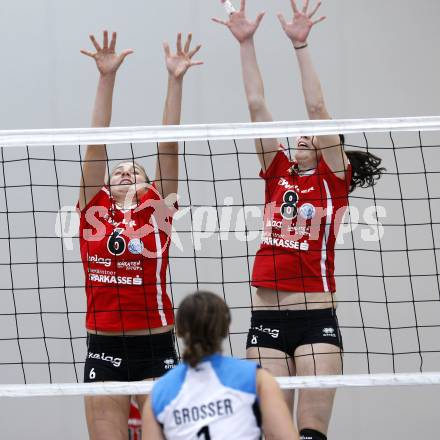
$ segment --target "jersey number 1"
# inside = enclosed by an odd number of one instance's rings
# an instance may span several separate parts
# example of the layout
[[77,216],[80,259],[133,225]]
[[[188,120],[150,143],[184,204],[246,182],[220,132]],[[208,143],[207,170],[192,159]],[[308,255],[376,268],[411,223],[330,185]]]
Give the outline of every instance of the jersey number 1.
[[199,438],[203,436],[204,440],[211,440],[211,438],[209,430],[209,426],[207,425],[203,427],[197,432],[197,438]]

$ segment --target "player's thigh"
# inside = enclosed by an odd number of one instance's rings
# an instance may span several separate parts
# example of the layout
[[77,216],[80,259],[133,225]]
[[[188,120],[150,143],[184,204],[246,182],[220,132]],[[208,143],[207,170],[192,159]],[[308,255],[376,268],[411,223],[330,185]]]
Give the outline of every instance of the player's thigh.
[[342,351],[340,347],[336,345],[323,343],[317,343],[298,346],[294,353],[294,358],[298,375],[304,376],[341,374],[342,368]]
[[252,311],[251,322],[247,337],[246,346],[247,359],[255,361],[276,376],[295,376],[295,370],[292,357],[293,353],[293,346],[289,343],[289,339],[284,329],[284,315],[278,311],[272,311],[262,310],[262,311]]
[[128,440],[128,420],[130,408],[130,396],[85,396],[85,407],[86,417],[90,440]]
[[[342,370],[342,355],[341,348],[335,345],[321,343],[316,344],[302,345],[295,350],[295,362],[297,370],[297,375],[305,376],[322,375],[330,375],[341,374]],[[311,428],[326,433],[327,431],[332,411],[335,394],[336,389],[305,389],[299,391],[298,398],[297,420],[299,428]]]
[[[273,376],[278,377],[295,376],[296,372],[295,365],[292,358],[282,351],[264,347],[251,347],[246,350],[247,359],[257,362],[263,368],[270,372]],[[283,394],[289,408],[293,408],[294,396],[294,390],[283,390]]]
[[263,347],[251,347],[246,350],[246,356],[248,360],[252,360],[256,362],[275,376],[295,376],[295,366],[292,358],[283,352],[275,349]]

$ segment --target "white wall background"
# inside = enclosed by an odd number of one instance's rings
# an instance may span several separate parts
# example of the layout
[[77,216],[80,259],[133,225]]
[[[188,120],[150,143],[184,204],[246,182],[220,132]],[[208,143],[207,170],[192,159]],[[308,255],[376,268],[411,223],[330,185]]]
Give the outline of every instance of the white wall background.
[[[237,44],[225,29],[211,22],[210,17],[224,15],[218,0],[163,0],[159,2],[102,0],[66,2],[51,0],[17,0],[2,4],[0,11],[1,40],[0,129],[88,127],[98,74],[92,61],[79,53],[79,48],[90,48],[88,33],[99,34],[104,28],[119,32],[118,48],[135,48],[135,54],[129,57],[119,73],[115,98],[113,126],[160,124],[166,84],[161,42],[166,39],[172,43],[178,31],[194,32],[194,41],[204,44],[199,56],[206,64],[188,73],[185,85],[183,123],[205,123],[247,121],[248,117],[242,86]],[[335,118],[411,116],[438,114],[440,98],[438,82],[440,76],[439,29],[440,4],[435,0],[422,0],[416,3],[405,0],[332,0],[324,3],[321,11],[329,18],[313,31],[310,45],[324,88],[329,109]],[[405,389],[343,390],[338,394],[329,438],[350,439],[433,437],[437,431],[436,425],[438,388],[409,388]],[[288,0],[248,0],[249,14],[253,16],[261,9],[268,12],[256,37],[259,59],[264,77],[268,102],[276,120],[305,119],[305,112],[294,54],[275,17],[277,11],[289,12]],[[87,438],[81,398],[32,399],[0,400],[0,425],[3,439],[21,439],[32,435],[35,440],[61,437],[67,439]],[[83,314],[71,315],[76,359],[80,363],[84,347]],[[32,161],[32,182],[54,182],[50,163]],[[9,163],[4,175],[7,185],[20,184],[30,173],[18,163]],[[232,286],[226,286],[226,295],[233,306],[249,305],[248,289],[243,285],[244,296]],[[395,176],[390,175],[377,188],[378,194],[390,197],[399,196]],[[62,184],[77,185],[79,170],[60,163]],[[27,296],[16,293],[21,310],[37,310],[37,293],[31,292]],[[70,310],[83,310],[84,300],[81,288],[68,290]],[[57,193],[49,192],[39,195],[38,209],[57,209]],[[0,369],[5,384],[22,381],[21,366]],[[439,322],[438,303],[430,303],[418,314],[428,322]],[[262,203],[261,183],[248,182],[248,203]],[[194,187],[190,191],[200,204],[213,204],[211,190]],[[50,334],[64,336],[66,317],[61,317],[62,322],[47,320],[45,330]],[[55,381],[74,381],[73,368],[53,366]],[[233,330],[244,333],[248,324],[248,312],[236,310]],[[397,371],[418,371],[419,358],[397,359]],[[424,182],[408,182],[406,196],[427,197]],[[47,367],[43,365],[27,371],[29,382],[47,381]],[[399,169],[411,170],[420,166],[420,158],[402,154]],[[256,177],[257,159],[241,156],[245,176]],[[340,300],[353,300],[353,285],[343,278],[339,284]],[[432,299],[437,292],[425,279],[417,284],[415,291]],[[365,372],[365,362],[347,357],[346,372]],[[377,359],[372,356],[372,370],[390,371],[389,357]],[[0,331],[2,339],[14,334],[14,324],[2,316]],[[175,280],[194,279],[191,270],[180,266],[173,268]],[[76,188],[61,188],[61,204],[74,203]],[[402,224],[401,208],[390,203],[388,221]],[[57,280],[61,272],[59,268],[40,273],[40,283]],[[348,326],[353,315],[348,302],[340,307],[340,320]],[[438,350],[438,332],[426,336],[424,350]],[[353,254],[340,251],[338,259],[341,274],[348,267]],[[31,243],[20,247],[17,241],[14,251],[18,260],[29,257]],[[57,149],[57,158],[78,159],[78,149]],[[381,302],[385,298],[380,288],[363,285],[365,298],[377,295]],[[346,331],[345,344],[354,351],[362,337]],[[440,370],[439,357],[426,355],[425,370]],[[217,175],[227,175],[231,165],[224,159],[215,161]],[[390,150],[382,152],[388,170],[395,173],[396,165]],[[383,243],[391,249],[402,243],[402,236],[390,232],[389,241]],[[438,171],[438,154],[427,150],[429,169]],[[77,263],[68,268],[68,279],[79,280],[82,272]],[[37,335],[39,322],[25,321],[22,326],[31,335]],[[5,152],[5,159],[26,158],[25,149]],[[32,218],[8,219],[19,225],[32,231]],[[384,309],[380,303],[378,309],[364,310],[368,319],[383,315]],[[378,273],[373,260],[357,255],[364,267]],[[15,193],[16,206],[29,202],[28,187],[26,193]],[[407,287],[389,287],[388,298],[398,298]],[[407,309],[396,312],[396,321],[414,320]],[[57,296],[48,296],[46,306],[60,307],[61,290]],[[372,138],[375,146],[391,146],[386,135]],[[234,354],[243,354],[243,334],[234,341]],[[406,267],[396,256],[387,266],[390,271]],[[2,310],[7,311],[11,298],[3,290],[0,301]],[[417,145],[416,135],[398,138],[400,144]],[[373,351],[383,338],[383,334],[371,336],[369,349]],[[50,157],[51,150],[31,151],[31,157]],[[199,261],[201,272],[216,277],[216,272]],[[47,246],[46,254],[59,258],[59,248]],[[418,262],[426,266],[433,255],[418,255]],[[9,268],[2,275],[1,287],[7,290]],[[32,282],[32,272],[22,272],[21,282]],[[207,252],[218,255],[215,236]],[[438,193],[439,179],[431,180],[430,189]],[[240,266],[229,268],[230,279],[234,279]],[[30,353],[44,353],[44,347],[34,345]],[[78,261],[77,248],[65,258]],[[13,210],[14,194],[8,193],[9,210]],[[230,189],[219,188],[221,201]],[[395,336],[395,342],[405,344],[406,337]],[[185,292],[177,287],[176,302]],[[373,197],[370,190],[355,195]],[[223,145],[213,145],[214,152],[222,151]],[[129,154],[112,149],[113,156]],[[361,199],[353,198],[354,205],[362,205]],[[57,344],[54,350],[62,353],[64,348]],[[421,210],[426,221],[427,210],[425,205]],[[182,186],[183,200],[189,199]],[[430,138],[438,144],[439,135]],[[198,168],[195,161],[189,173]],[[363,145],[361,138],[352,141]],[[2,258],[9,257],[3,248]],[[2,216],[2,233],[6,221]]]

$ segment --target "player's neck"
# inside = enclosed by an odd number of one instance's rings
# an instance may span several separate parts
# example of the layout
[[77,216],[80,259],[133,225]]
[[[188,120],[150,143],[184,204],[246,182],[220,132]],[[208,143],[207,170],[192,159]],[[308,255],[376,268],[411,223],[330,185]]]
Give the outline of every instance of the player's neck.
[[141,191],[136,191],[124,190],[120,191],[116,190],[111,193],[114,203],[118,209],[125,210],[132,209],[136,207],[139,203],[142,193]]
[[314,159],[309,159],[297,161],[298,169],[299,173],[310,171],[315,169],[317,165],[317,163],[316,159],[312,158]]

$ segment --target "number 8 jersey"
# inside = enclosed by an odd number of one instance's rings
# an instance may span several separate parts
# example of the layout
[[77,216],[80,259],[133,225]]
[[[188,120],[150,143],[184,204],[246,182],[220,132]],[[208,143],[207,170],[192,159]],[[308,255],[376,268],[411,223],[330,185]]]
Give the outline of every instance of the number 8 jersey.
[[256,440],[261,438],[260,419],[260,414],[256,391],[256,374],[258,366],[252,362],[226,357],[219,354],[215,354],[208,357],[194,368],[184,364],[179,365],[167,373],[155,383],[151,395],[151,407],[156,420],[162,425],[165,438],[176,440],[218,440],[225,439]]
[[330,169],[322,156],[316,169],[299,173],[296,163],[289,160],[284,151],[280,150],[276,155],[267,170],[259,174],[265,181],[265,209],[261,248],[257,252],[253,269],[252,282],[253,286],[291,292],[335,292],[334,267],[334,247],[339,226],[343,219],[347,205],[351,178],[351,166],[346,170],[345,179],[338,178]]
[[166,277],[169,247],[171,239],[171,225],[175,207],[168,208],[153,184],[147,191],[134,209],[122,210],[117,207],[108,189],[104,186],[80,213],[80,249],[85,275],[87,302],[86,326],[88,330],[109,331],[120,332],[160,327],[173,324],[172,305],[166,289]]

